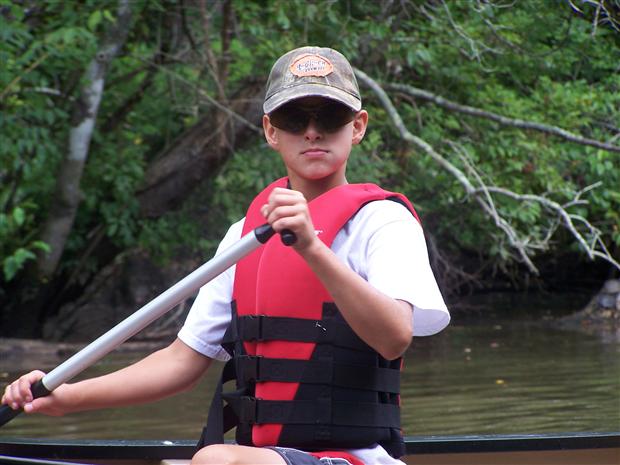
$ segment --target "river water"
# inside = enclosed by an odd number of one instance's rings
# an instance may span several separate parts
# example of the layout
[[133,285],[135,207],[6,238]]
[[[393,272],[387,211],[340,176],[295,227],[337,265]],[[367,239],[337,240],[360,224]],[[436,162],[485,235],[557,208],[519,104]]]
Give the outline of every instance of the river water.
[[[597,431],[620,431],[620,343],[577,331],[559,330],[521,317],[515,320],[496,318],[476,318],[477,322],[457,321],[439,335],[415,339],[406,356],[403,377],[403,429],[406,435],[494,434]],[[219,375],[219,365],[193,391],[151,405],[69,415],[61,418],[21,415],[0,429],[0,437],[20,437],[86,439],[197,439],[205,420],[212,392]],[[106,372],[131,362],[141,355],[133,353],[112,353],[95,367],[89,369],[88,375]],[[0,367],[0,385],[18,375],[10,369],[14,365],[7,358]]]

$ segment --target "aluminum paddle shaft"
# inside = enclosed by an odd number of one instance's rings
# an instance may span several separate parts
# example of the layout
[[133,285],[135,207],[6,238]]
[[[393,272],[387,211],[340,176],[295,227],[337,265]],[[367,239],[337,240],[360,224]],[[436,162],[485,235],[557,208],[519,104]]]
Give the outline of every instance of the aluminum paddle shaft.
[[[35,398],[46,396],[59,386],[68,381],[92,365],[104,356],[180,303],[194,294],[201,287],[216,277],[263,244],[274,235],[274,230],[266,223],[244,236],[232,246],[217,255],[131,315],[47,374],[38,382],[32,386],[32,391]],[[0,408],[0,427],[19,414],[23,410],[15,410],[3,404]],[[289,231],[284,231],[282,235],[282,241],[287,245],[292,245],[296,239],[295,235]]]

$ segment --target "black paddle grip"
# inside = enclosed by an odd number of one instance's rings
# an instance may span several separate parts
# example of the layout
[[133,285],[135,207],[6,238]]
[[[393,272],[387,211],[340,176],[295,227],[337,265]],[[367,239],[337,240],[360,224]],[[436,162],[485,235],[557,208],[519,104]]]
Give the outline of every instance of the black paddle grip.
[[[268,224],[263,224],[255,229],[254,233],[258,241],[263,244],[267,242],[275,233],[272,227]],[[291,231],[286,229],[281,232],[281,239],[283,244],[289,246],[293,245],[296,242],[297,238],[295,234]]]
[[286,229],[281,232],[281,239],[283,244],[287,246],[290,246],[294,244],[297,240],[296,234],[287,229]]
[[[7,423],[24,411],[22,409],[14,410],[7,405],[2,405],[0,408],[0,427]],[[41,379],[31,386],[31,390],[34,399],[47,396],[51,393],[45,386]]]

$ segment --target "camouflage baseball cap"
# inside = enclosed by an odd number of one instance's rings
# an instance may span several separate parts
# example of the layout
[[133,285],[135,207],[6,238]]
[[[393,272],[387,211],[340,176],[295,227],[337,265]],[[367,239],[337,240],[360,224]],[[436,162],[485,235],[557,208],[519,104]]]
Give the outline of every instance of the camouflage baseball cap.
[[317,96],[333,99],[346,105],[355,111],[359,111],[361,107],[361,98],[357,82],[351,65],[343,55],[334,49],[311,46],[306,46],[289,51],[277,60],[272,69],[267,82],[267,88],[263,106],[264,113],[268,114],[289,101],[304,97]]

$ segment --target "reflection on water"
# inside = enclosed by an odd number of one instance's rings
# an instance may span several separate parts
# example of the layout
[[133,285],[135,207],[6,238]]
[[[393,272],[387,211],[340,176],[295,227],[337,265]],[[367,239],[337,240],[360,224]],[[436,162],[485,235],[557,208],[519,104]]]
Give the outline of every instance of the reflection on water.
[[[403,379],[403,428],[406,435],[526,433],[569,431],[620,431],[620,344],[602,342],[594,337],[575,332],[559,331],[523,323],[493,321],[486,325],[453,325],[439,335],[426,338],[416,338],[406,357]],[[219,376],[220,365],[192,392],[146,406],[76,414],[60,418],[22,415],[0,429],[1,437],[46,437],[65,438],[184,439],[198,438],[206,416],[213,388]],[[131,361],[127,354],[112,354],[97,366],[89,370],[88,375],[105,372]],[[17,374],[8,372],[10,367],[0,365],[0,373],[10,380]]]

